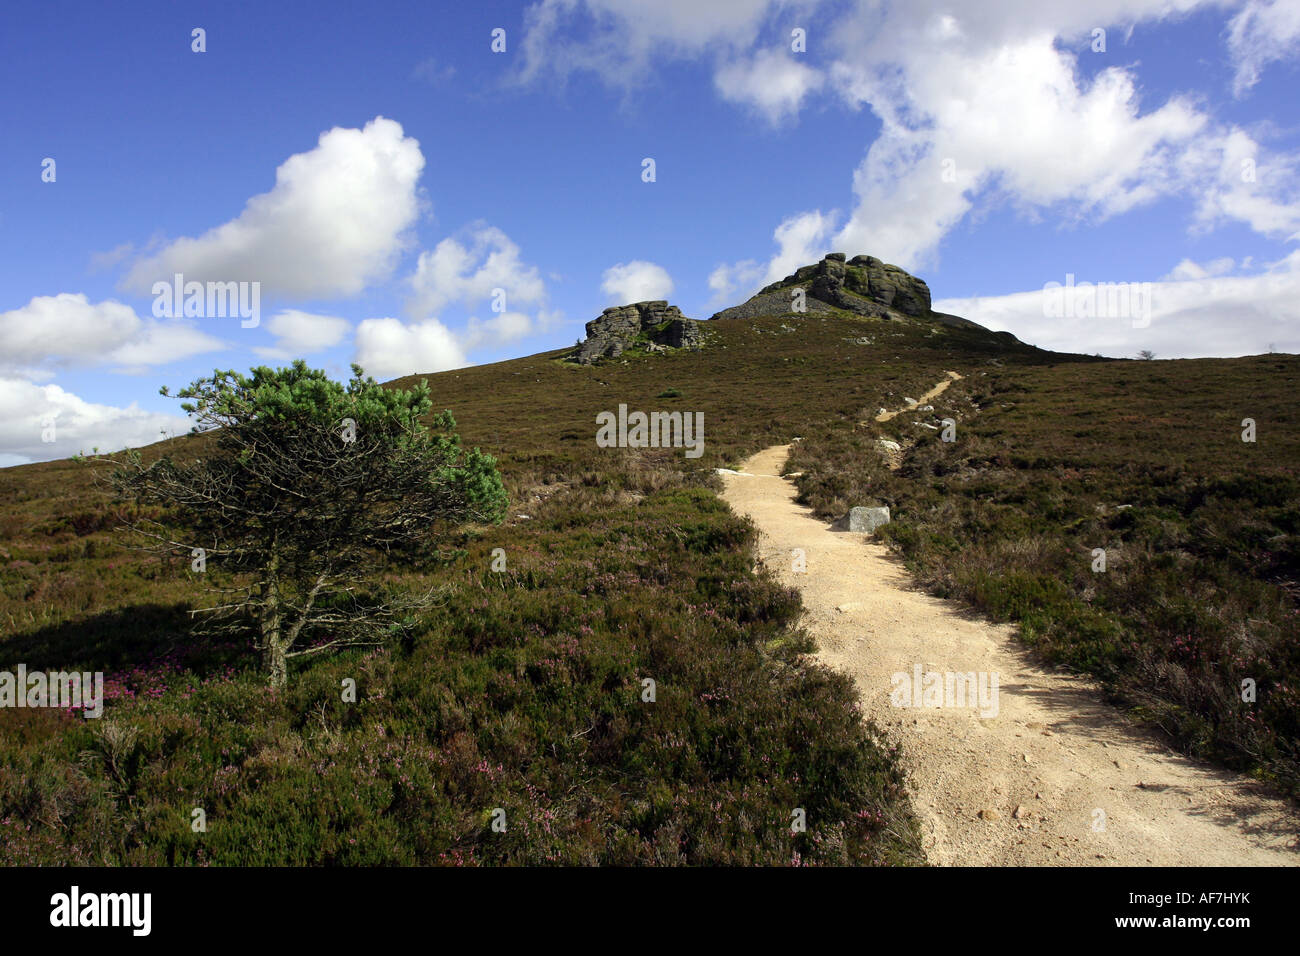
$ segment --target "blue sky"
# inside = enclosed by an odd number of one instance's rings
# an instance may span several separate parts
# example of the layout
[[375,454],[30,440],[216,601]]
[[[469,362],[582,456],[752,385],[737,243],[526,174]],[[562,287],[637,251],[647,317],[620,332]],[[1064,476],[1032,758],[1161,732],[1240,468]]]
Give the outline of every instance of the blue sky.
[[[0,16],[0,236],[0,466],[140,443],[186,427],[175,403],[156,394],[213,369],[304,359],[342,375],[352,360],[382,379],[523,355],[571,344],[605,305],[663,297],[702,319],[830,250],[877,255],[924,277],[939,306],[1049,348],[1127,356],[1146,347],[1165,357],[1300,351],[1300,109],[1296,102],[1300,7],[1296,0],[1095,0],[876,3],[664,0],[542,0],[525,4],[171,3],[9,5]],[[218,316],[155,317],[152,283],[181,271],[188,281],[259,283],[258,325]],[[1078,281],[1147,284],[1142,314],[1048,315],[1042,289],[1070,275]],[[495,28],[505,30],[505,53],[490,49]],[[655,160],[655,181],[643,181],[644,158]]]

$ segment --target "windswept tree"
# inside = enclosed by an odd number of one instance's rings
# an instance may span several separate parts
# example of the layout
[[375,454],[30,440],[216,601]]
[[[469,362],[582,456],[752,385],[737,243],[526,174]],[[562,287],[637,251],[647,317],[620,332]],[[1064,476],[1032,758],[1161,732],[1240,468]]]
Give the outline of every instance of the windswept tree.
[[439,538],[458,524],[500,522],[508,500],[493,457],[461,446],[450,411],[423,422],[432,405],[425,381],[410,389],[385,389],[356,366],[346,388],[299,360],[288,369],[254,368],[250,375],[218,370],[178,392],[199,433],[214,431],[215,455],[182,462],[167,456],[146,465],[137,451],[111,477],[117,493],[144,509],[129,528],[147,537],[150,550],[181,555],[210,577],[217,602],[193,612],[201,630],[252,632],[271,686],[283,686],[290,657],[379,642],[435,602],[435,591],[399,595],[376,580],[387,567],[434,559]]

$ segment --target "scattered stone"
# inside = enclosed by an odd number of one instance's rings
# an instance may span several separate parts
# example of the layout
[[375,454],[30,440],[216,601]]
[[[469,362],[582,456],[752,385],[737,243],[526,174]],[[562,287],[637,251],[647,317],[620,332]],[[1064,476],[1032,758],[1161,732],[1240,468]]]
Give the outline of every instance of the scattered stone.
[[885,439],[877,439],[877,445],[889,451],[897,452],[901,451],[901,445],[891,440]]
[[991,822],[1001,820],[1001,814],[995,809],[990,808],[979,811],[978,816],[982,819]]
[[890,512],[888,506],[878,507],[864,507],[860,506],[851,508],[849,514],[849,531],[856,532],[874,533],[877,528],[890,522]]
[[1012,815],[1016,820],[1024,819],[1028,812],[1026,808],[1022,805],[1017,805]]
[[910,407],[918,404],[917,400],[909,397],[904,397],[903,401]]

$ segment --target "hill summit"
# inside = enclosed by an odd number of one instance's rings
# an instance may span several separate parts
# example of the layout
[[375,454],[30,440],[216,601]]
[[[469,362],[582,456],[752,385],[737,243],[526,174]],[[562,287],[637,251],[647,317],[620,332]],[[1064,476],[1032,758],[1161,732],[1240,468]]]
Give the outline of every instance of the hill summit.
[[807,311],[828,311],[838,309],[879,318],[892,318],[894,313],[925,318],[931,311],[931,296],[927,284],[898,267],[867,255],[859,255],[847,260],[844,253],[830,253],[817,263],[801,267],[789,276],[765,287],[745,303],[716,313],[712,319],[748,318],[790,312],[795,290],[803,290]]
[[[1009,332],[993,333],[973,321],[933,310],[927,282],[873,256],[859,255],[847,260],[845,253],[829,253],[818,262],[802,267],[783,279],[768,285],[743,303],[715,313],[710,320],[749,319],[798,313],[844,313],[880,320],[933,322],[952,327],[976,330],[994,336],[1005,345],[1019,341]],[[704,345],[700,321],[683,316],[679,309],[660,299],[607,308],[600,316],[586,324],[587,338],[579,342],[568,359],[584,365],[619,357],[625,350],[640,347],[650,352],[684,348],[697,351]]]

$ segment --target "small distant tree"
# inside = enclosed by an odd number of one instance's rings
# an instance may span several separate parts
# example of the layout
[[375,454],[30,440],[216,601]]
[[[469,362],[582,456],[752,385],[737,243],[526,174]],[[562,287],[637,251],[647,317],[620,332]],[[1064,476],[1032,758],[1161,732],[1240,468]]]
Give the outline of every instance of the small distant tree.
[[1138,359],[1149,361],[1155,359],[1155,353],[1150,350],[1140,350],[1137,355]]
[[450,411],[422,422],[432,406],[426,381],[410,389],[385,389],[356,366],[346,387],[298,360],[289,368],[256,367],[249,375],[219,370],[178,392],[199,433],[214,431],[215,455],[181,463],[168,456],[146,465],[135,451],[110,479],[120,497],[157,513],[128,525],[149,540],[148,549],[163,553],[179,553],[212,578],[218,603],[191,612],[202,631],[252,631],[271,686],[285,685],[289,658],[352,646],[379,643],[434,602],[435,594],[395,595],[364,584],[365,576],[394,564],[435,558],[439,533],[465,522],[500,522],[508,500],[493,457],[461,447]]

